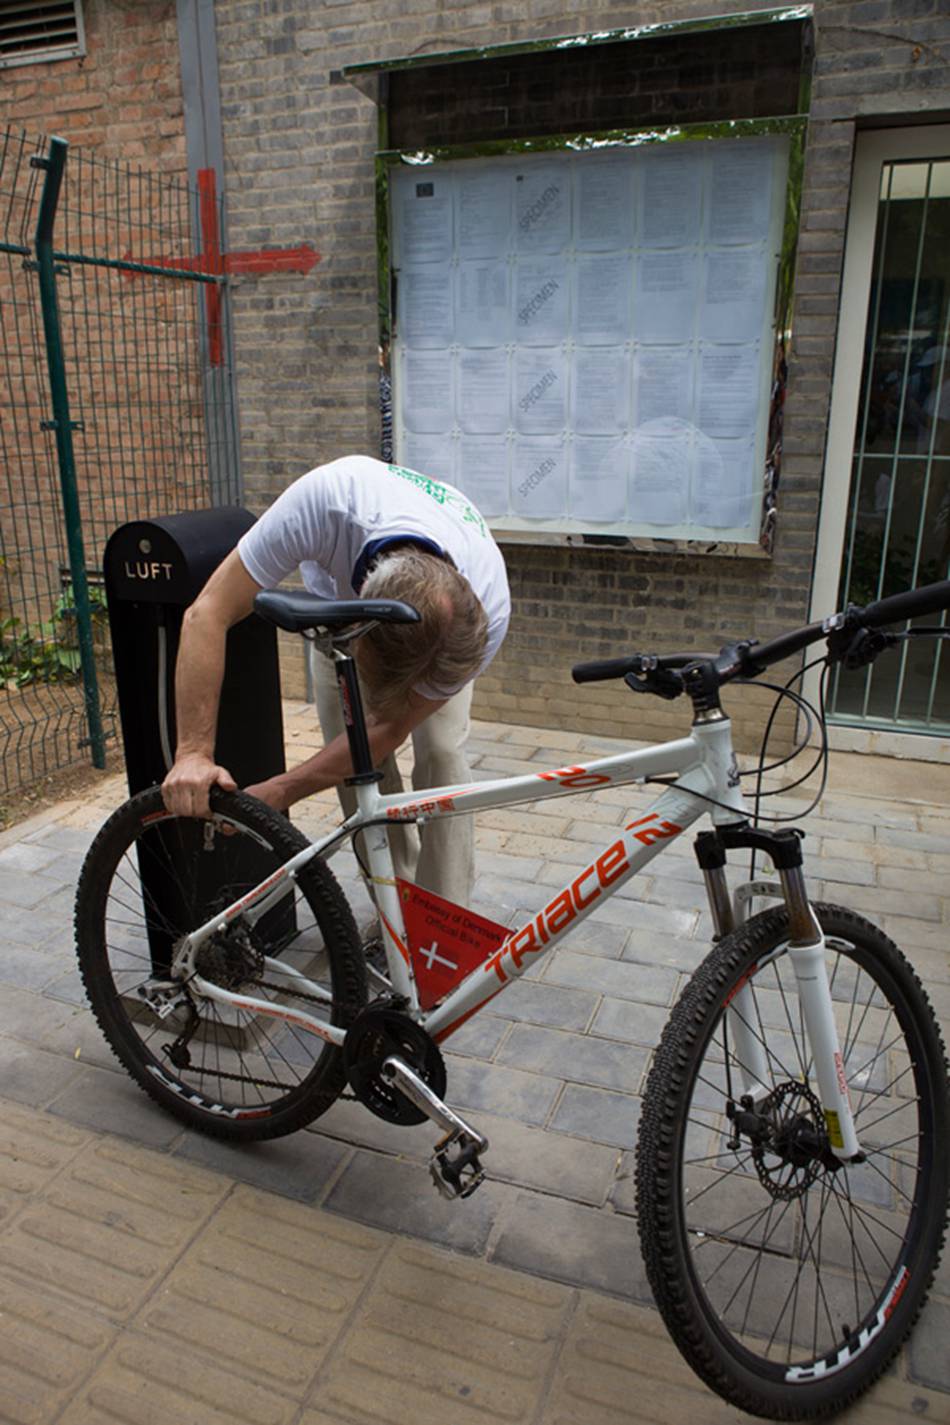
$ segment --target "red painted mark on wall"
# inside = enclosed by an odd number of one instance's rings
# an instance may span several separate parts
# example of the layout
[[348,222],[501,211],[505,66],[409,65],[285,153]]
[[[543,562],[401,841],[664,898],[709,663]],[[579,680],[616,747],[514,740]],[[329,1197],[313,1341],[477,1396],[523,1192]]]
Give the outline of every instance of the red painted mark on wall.
[[[258,275],[281,271],[294,271],[307,274],[321,258],[310,244],[303,243],[293,248],[266,248],[255,251],[221,252],[215,173],[212,168],[198,170],[199,215],[202,249],[197,257],[156,257],[134,258],[131,252],[125,253],[125,260],[140,261],[148,266],[205,273],[216,276],[233,275]],[[210,283],[205,286],[205,304],[210,366],[223,365],[223,333],[221,315],[221,291],[218,283]],[[132,280],[140,274],[124,273],[127,279]]]

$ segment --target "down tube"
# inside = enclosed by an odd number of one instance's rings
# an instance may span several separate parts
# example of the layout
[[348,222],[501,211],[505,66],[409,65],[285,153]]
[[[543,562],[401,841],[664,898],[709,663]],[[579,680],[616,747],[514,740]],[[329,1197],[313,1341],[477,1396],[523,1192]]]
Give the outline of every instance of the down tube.
[[[622,833],[526,924],[512,932],[484,964],[470,974],[443,1003],[422,1019],[423,1025],[436,1040],[442,1042],[487,1002],[517,978],[583,920],[606,898],[633,876],[700,817],[705,809],[702,800],[674,787],[662,795],[648,812],[627,824]],[[631,922],[636,922],[636,902],[630,902]]]

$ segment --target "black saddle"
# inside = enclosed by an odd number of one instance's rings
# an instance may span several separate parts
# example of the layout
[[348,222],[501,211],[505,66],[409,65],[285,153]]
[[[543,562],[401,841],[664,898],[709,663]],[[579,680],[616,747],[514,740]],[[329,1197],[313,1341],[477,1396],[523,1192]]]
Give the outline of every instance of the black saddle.
[[416,623],[420,621],[420,615],[414,607],[401,601],[373,599],[329,601],[305,592],[263,591],[255,596],[254,605],[256,612],[285,631],[299,633],[319,629],[337,631],[351,625],[367,622]]

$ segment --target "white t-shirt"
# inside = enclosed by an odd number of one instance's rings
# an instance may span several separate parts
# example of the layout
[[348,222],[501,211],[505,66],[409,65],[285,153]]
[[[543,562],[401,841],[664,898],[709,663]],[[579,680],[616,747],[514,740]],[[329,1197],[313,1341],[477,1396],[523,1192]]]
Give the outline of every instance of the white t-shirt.
[[[452,486],[413,471],[363,456],[348,456],[311,470],[286,489],[239,541],[238,554],[249,575],[264,588],[272,589],[298,567],[307,590],[326,599],[356,599],[368,563],[382,542],[411,539],[436,552],[449,555],[459,572],[469,581],[489,620],[486,653],[478,673],[491,661],[505,636],[510,612],[510,599],[504,560],[483,519],[467,497]],[[460,690],[420,684],[415,691],[437,701]]]

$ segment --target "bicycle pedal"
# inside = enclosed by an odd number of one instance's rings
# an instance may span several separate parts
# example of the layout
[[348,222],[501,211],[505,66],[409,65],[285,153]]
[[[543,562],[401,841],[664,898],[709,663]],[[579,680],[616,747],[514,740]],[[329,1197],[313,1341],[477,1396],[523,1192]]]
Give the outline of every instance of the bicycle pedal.
[[179,981],[154,978],[136,987],[135,997],[144,1004],[161,1020],[165,1020],[177,1010],[188,1007],[189,1001]]
[[443,1138],[436,1146],[429,1166],[431,1175],[438,1191],[448,1199],[467,1198],[485,1181],[485,1173],[478,1155],[484,1145],[483,1140],[473,1140],[460,1132]]

